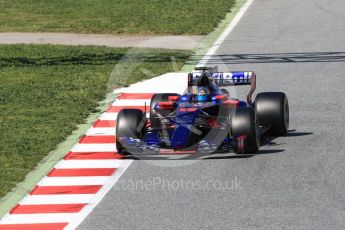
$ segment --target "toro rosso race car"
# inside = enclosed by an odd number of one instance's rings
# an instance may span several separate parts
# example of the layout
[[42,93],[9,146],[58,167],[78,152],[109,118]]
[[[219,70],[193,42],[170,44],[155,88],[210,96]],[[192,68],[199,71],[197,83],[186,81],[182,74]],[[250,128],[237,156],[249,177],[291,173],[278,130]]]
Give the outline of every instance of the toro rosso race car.
[[[254,72],[221,72],[213,71],[217,68],[199,67],[185,77],[188,82],[188,88],[186,93],[182,95],[169,93],[157,94],[153,95],[150,105],[149,119],[146,115],[146,111],[135,109],[124,109],[119,112],[116,127],[116,146],[119,153],[124,154],[133,154],[149,152],[158,152],[164,149],[169,149],[173,152],[191,151],[211,153],[216,152],[228,152],[233,149],[236,153],[256,153],[260,146],[261,135],[279,136],[287,134],[289,123],[289,109],[287,96],[282,92],[269,92],[259,93],[252,102],[252,95],[256,87],[256,76]],[[224,87],[250,84],[250,90],[245,101],[232,98]]]

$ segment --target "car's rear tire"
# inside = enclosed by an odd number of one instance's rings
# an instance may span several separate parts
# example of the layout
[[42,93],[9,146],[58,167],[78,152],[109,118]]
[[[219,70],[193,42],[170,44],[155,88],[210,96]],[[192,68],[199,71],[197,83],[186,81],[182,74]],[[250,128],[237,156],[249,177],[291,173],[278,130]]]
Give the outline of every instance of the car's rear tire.
[[268,127],[268,129],[265,133],[265,135],[276,136],[282,136],[287,134],[289,126],[289,108],[288,99],[285,93],[281,92],[263,92],[265,93],[260,93],[256,96],[255,103],[255,108],[257,115],[259,124],[264,127]]
[[[168,102],[170,96],[180,96],[180,94],[172,93],[162,93],[160,94],[154,94],[152,97],[150,105],[150,115],[151,127],[154,129],[160,129],[161,127],[161,120],[158,115],[154,109],[155,105],[160,102]],[[163,116],[167,116],[168,115],[174,111],[174,109],[172,110],[161,110],[160,109],[159,114]]]
[[242,147],[237,146],[235,150],[236,153],[243,153],[248,154],[257,152],[260,146],[260,133],[256,118],[255,111],[249,107],[244,108],[239,108],[233,111],[230,115],[230,129],[231,135],[235,138],[244,137],[244,142]]
[[121,138],[124,137],[136,139],[142,139],[145,133],[146,127],[146,117],[144,113],[140,110],[138,109],[122,109],[118,114],[117,118],[116,129],[116,144],[117,152],[121,154],[125,154],[129,152],[126,151],[125,143],[121,143]]

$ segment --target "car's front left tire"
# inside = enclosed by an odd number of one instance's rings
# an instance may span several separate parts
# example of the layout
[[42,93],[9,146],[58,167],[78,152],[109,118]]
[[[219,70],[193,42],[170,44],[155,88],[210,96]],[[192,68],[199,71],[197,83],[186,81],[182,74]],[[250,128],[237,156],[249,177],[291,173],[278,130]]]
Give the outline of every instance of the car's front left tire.
[[239,138],[243,140],[243,146],[238,146],[235,150],[236,153],[241,153],[250,154],[255,153],[259,150],[260,144],[260,131],[257,122],[255,111],[249,107],[239,108],[230,113],[230,128],[231,136],[239,140]]

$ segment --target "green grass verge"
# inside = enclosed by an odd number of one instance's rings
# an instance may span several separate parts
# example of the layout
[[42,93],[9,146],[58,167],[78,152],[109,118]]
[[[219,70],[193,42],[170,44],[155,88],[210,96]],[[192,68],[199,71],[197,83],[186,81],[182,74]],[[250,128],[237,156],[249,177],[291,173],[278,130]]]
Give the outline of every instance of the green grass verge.
[[[23,181],[25,177],[44,157],[77,128],[77,124],[83,123],[90,113],[95,112],[98,102],[104,99],[110,76],[123,70],[120,75],[122,84],[127,85],[142,79],[148,78],[181,68],[184,63],[191,53],[186,51],[170,51],[158,49],[120,49],[100,47],[80,47],[37,45],[0,45],[0,179],[0,198],[4,195],[19,182]],[[175,61],[171,64],[172,56]]]
[[0,0],[0,32],[66,32],[89,33],[107,33],[111,34],[124,33],[163,34],[206,34],[212,31],[230,10],[236,0],[189,0],[185,1],[177,0],[96,0],[61,0],[57,1],[35,0]]

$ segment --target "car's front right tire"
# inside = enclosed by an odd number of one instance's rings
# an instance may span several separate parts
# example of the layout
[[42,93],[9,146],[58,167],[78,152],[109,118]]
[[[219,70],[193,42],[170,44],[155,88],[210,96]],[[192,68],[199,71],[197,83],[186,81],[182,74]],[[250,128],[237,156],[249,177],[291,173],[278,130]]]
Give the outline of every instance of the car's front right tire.
[[128,153],[128,152],[126,148],[126,143],[121,140],[123,137],[137,139],[142,139],[145,133],[146,127],[146,117],[144,113],[140,110],[138,109],[122,109],[118,114],[117,118],[116,127],[116,136],[115,134],[117,152],[121,154],[125,154]]

